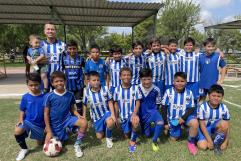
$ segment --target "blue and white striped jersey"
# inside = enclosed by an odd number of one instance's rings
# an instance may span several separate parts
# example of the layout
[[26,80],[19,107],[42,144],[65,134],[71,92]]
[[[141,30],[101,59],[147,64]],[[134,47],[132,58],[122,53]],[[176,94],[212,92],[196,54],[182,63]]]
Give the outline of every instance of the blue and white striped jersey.
[[131,83],[134,85],[136,85],[140,84],[139,72],[143,67],[144,69],[146,65],[145,60],[146,62],[146,57],[143,52],[140,56],[136,56],[133,54],[130,56],[125,57],[126,63],[127,61],[127,66],[132,69],[132,74],[133,74]]
[[109,112],[108,101],[112,99],[112,97],[107,87],[106,86],[102,86],[100,90],[101,91],[96,92],[91,90],[91,88],[86,88],[84,89],[83,104],[89,107],[90,107],[90,115],[94,122],[95,122],[103,117],[105,113]]
[[170,120],[174,119],[178,119],[183,116],[188,108],[193,108],[195,107],[193,94],[192,93],[190,90],[186,89],[183,92],[179,93],[173,87],[168,89],[167,89],[163,97],[162,101],[162,105],[167,106],[168,106],[168,119]]
[[67,81],[66,82],[66,88],[70,91],[75,91],[80,90],[83,86],[83,75],[84,59],[83,57],[76,54],[74,58],[72,58],[67,52],[67,54],[64,58],[63,62],[64,70],[66,77]]
[[229,111],[225,104],[221,103],[217,108],[214,108],[210,107],[209,103],[208,102],[204,102],[199,108],[198,106],[198,119],[200,120],[204,120],[206,121],[206,125],[208,126],[219,120],[230,120],[230,116]]
[[41,45],[44,51],[46,57],[48,58],[49,62],[49,68],[48,70],[50,76],[54,71],[62,71],[62,63],[63,53],[65,50],[65,43],[60,40],[56,40],[53,44],[48,43],[46,40],[42,40],[44,41],[41,41]]
[[138,87],[139,86],[133,85],[128,88],[123,88],[122,85],[118,85],[120,86],[116,87],[113,95],[113,100],[117,102],[118,102],[119,114],[122,121],[129,118],[133,112],[136,104],[136,100],[139,100],[140,98],[140,96],[138,92]]
[[179,52],[180,64],[180,71],[184,72],[185,74],[186,72],[187,78],[187,82],[198,82],[199,80],[199,57],[200,53],[195,53],[194,51],[190,53],[188,53],[183,50],[181,50],[180,54]]
[[152,70],[152,74],[153,82],[157,82],[161,80],[164,80],[164,70],[166,58],[165,54],[162,52],[155,54],[156,53],[152,53],[148,55],[147,56],[146,61],[147,67],[151,69]]
[[180,67],[180,61],[179,54],[177,53],[171,53],[166,56],[165,71],[165,85],[172,85],[173,83],[175,73],[180,71],[179,65]]
[[106,64],[107,64],[107,68],[109,72],[111,81],[110,86],[115,87],[119,86],[121,83],[120,77],[119,73],[121,68],[125,66],[126,66],[126,62],[125,59],[122,58],[120,61],[116,61],[113,59],[109,60]]

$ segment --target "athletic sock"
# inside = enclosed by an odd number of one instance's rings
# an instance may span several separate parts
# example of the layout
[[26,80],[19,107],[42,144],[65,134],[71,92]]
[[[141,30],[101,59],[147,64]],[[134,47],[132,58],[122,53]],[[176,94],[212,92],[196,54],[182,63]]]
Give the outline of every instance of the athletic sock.
[[195,144],[196,140],[196,137],[190,136],[188,136],[188,142],[194,144]]
[[107,127],[106,128],[106,138],[111,138],[112,136],[112,130]]
[[225,138],[225,134],[221,132],[216,132],[214,139],[213,143],[214,141],[214,145],[218,145],[218,146],[222,144],[224,142]]
[[132,131],[131,134],[131,141],[136,142],[137,136],[138,136],[136,132],[134,131]]
[[154,139],[152,139],[154,143],[156,143],[158,138],[163,130],[163,125],[157,124],[156,124],[154,133],[153,138]]
[[15,138],[17,142],[21,148],[22,149],[28,149],[27,145],[26,144],[24,133],[20,135],[15,135]]
[[83,139],[85,135],[84,133],[78,132],[78,134],[75,144],[81,145],[79,144],[81,144]]

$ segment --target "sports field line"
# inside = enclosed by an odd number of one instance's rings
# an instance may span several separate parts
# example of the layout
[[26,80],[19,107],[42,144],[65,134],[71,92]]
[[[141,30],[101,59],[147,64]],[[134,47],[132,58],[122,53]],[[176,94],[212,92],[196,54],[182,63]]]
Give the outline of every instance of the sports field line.
[[8,97],[16,97],[24,95],[22,94],[10,93],[12,94],[0,94],[0,98],[3,97],[1,98]]
[[241,105],[234,103],[233,103],[229,101],[225,100],[223,101],[229,104],[239,108],[240,109],[241,109]]
[[241,85],[233,85],[221,84],[224,86],[228,87],[237,88],[241,87]]

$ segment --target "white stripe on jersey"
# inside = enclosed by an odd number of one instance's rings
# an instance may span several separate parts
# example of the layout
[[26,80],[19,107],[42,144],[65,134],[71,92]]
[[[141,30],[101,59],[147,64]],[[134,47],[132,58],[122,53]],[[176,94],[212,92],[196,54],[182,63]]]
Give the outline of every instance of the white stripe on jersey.
[[148,55],[147,56],[146,61],[147,67],[151,69],[152,71],[153,78],[153,82],[157,82],[161,80],[164,80],[164,74],[165,60],[166,58],[164,53],[162,52],[156,54],[152,53]]
[[204,102],[198,109],[198,115],[197,115],[200,120],[205,120],[207,126],[208,126],[212,124],[216,121],[224,119],[225,120],[229,120],[230,118],[229,110],[228,109],[225,104],[222,103],[218,106],[220,107],[215,108],[211,108],[208,102]]
[[163,97],[162,104],[162,105],[167,106],[168,106],[168,118],[169,120],[174,119],[178,119],[186,113],[187,108],[192,108],[196,105],[194,105],[194,100],[193,95],[191,91],[187,89],[185,89],[185,91],[181,93],[176,92],[176,91],[173,87],[168,89],[167,89]]
[[187,82],[198,82],[199,80],[199,57],[200,53],[190,52],[192,53],[187,53],[183,50],[181,50],[180,54],[179,52],[180,64],[180,71],[185,72],[187,75]]
[[41,43],[43,49],[46,57],[48,58],[49,62],[49,71],[48,71],[50,75],[55,71],[62,71],[62,57],[63,53],[65,50],[65,43],[60,40],[55,40],[57,41],[52,44],[50,44],[45,40],[44,39]]
[[86,106],[90,107],[90,115],[94,122],[95,122],[103,117],[105,113],[109,111],[108,108],[108,101],[113,98],[112,97],[110,94],[110,93],[107,88],[108,87],[101,87],[100,91],[98,92],[94,92],[90,89],[92,88],[86,88],[84,89],[83,104],[88,105]]
[[173,54],[172,52],[171,54],[170,54],[166,56],[165,71],[165,85],[172,85],[173,83],[175,73],[180,71],[179,66],[180,60],[178,54],[178,53]]
[[120,85],[121,86],[116,87],[114,92],[113,99],[114,101],[118,102],[119,114],[121,118],[122,121],[129,118],[133,112],[135,107],[135,101],[140,99],[140,96],[138,92],[138,87],[137,85],[133,85],[129,88],[124,88]]
[[111,80],[110,84],[111,86],[116,87],[120,85],[121,83],[120,77],[119,74],[121,68],[125,66],[126,66],[126,61],[123,59],[119,60],[121,61],[116,61],[113,59],[112,59],[108,62],[110,63],[107,63],[110,76]]

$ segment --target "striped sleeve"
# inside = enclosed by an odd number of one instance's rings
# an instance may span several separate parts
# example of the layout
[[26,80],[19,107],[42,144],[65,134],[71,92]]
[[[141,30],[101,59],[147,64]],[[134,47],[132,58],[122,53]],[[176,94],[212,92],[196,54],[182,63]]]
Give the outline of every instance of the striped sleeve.
[[83,97],[83,101],[82,101],[84,105],[87,105],[88,99],[88,94],[87,90],[89,90],[85,88],[84,91]]
[[169,99],[168,95],[168,91],[167,89],[163,97],[162,101],[162,105],[167,106],[169,105]]
[[204,104],[202,104],[199,108],[198,106],[197,116],[199,120],[205,120],[205,115]]
[[224,109],[223,120],[230,120],[230,114],[228,108],[227,109],[226,105],[222,104],[222,105]]

